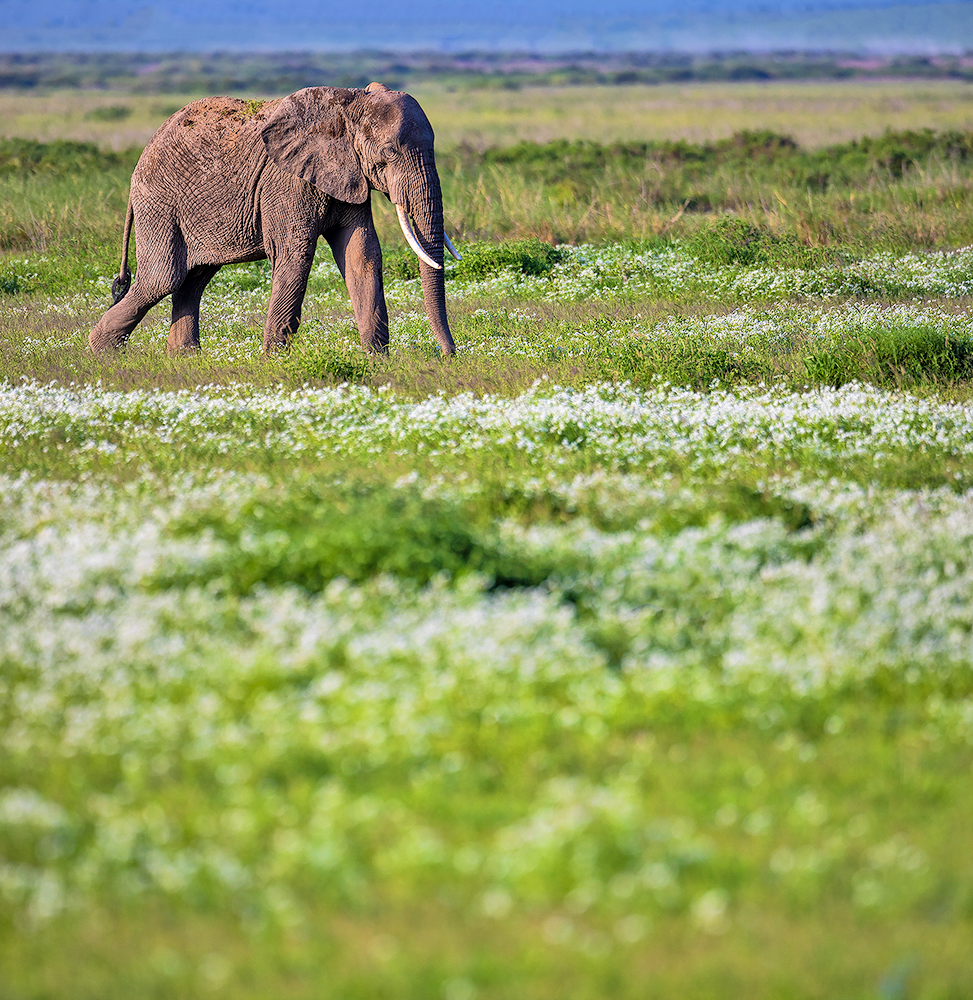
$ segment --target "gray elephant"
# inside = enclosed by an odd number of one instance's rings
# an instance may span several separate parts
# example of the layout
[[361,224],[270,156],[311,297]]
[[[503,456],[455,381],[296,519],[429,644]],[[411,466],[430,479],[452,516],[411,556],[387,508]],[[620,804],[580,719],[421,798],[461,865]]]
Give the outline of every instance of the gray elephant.
[[[297,328],[318,237],[326,238],[349,291],[363,347],[382,352],[388,345],[388,314],[383,290],[382,256],[371,213],[370,192],[374,187],[392,200],[406,238],[419,257],[425,308],[434,334],[445,354],[455,353],[446,313],[443,265],[444,246],[457,255],[444,231],[441,189],[435,165],[432,128],[415,99],[374,82],[365,89],[311,87],[280,99],[263,102],[214,97],[193,102],[167,120],[144,149],[133,174],[123,238],[121,270],[112,288],[114,303],[93,328],[88,341],[95,352],[121,346],[153,305],[172,294],[172,322],[167,349],[175,353],[199,348],[199,311],[202,292],[223,264],[270,259],[272,266],[272,289],[263,338],[264,351],[286,348]],[[133,283],[128,266],[128,246],[133,223],[137,244],[137,268]]]

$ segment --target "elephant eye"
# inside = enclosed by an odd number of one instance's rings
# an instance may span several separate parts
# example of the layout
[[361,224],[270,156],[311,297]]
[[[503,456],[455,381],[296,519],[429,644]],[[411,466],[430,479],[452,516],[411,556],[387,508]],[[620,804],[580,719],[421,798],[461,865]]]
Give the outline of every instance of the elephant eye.
[[399,150],[394,146],[390,145],[383,148],[381,152],[382,158],[387,162],[391,162],[399,156]]

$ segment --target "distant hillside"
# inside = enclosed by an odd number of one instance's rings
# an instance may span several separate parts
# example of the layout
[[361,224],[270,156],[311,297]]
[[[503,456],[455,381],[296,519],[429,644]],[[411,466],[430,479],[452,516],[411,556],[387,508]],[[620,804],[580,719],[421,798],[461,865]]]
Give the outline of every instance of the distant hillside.
[[717,81],[818,80],[856,78],[919,78],[973,81],[973,56],[853,56],[803,52],[714,54],[622,52],[547,55],[482,51],[458,53],[427,52],[368,52],[76,53],[0,53],[0,89],[39,89],[52,88],[115,89],[138,93],[246,93],[281,94],[326,81],[333,86],[365,87],[373,78],[401,90],[432,79],[449,88],[518,88],[536,86],[652,84]]
[[291,0],[284,6],[268,0],[175,0],[153,6],[136,0],[3,0],[3,31],[0,35],[0,51],[148,51],[281,50],[342,51],[371,48],[404,51],[522,50],[543,53],[574,51],[680,51],[813,49],[870,52],[959,52],[973,48],[973,1],[897,3],[872,0],[538,0],[526,4],[521,0],[429,0],[407,7],[398,0],[371,0],[362,7],[326,0]]

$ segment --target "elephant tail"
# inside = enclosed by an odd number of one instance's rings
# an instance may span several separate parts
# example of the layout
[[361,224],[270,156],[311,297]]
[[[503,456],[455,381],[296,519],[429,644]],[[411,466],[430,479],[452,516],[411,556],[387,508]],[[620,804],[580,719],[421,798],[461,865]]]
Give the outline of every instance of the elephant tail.
[[131,286],[131,275],[128,264],[129,243],[134,215],[130,193],[128,202],[126,218],[123,233],[121,263],[119,274],[112,284],[112,290],[113,304],[117,304],[125,295]]

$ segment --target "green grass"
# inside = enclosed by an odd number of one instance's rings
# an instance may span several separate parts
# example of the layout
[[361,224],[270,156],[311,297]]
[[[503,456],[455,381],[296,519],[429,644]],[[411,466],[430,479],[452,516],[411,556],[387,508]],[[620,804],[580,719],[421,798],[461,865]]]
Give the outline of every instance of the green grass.
[[[223,269],[204,296],[200,354],[167,358],[168,306],[161,303],[118,355],[91,355],[86,334],[109,303],[132,154],[79,144],[0,141],[0,948],[0,1000],[103,997],[363,998],[473,1000],[633,997],[954,1000],[973,993],[973,801],[968,793],[973,757],[973,415],[973,253],[953,250],[968,238],[968,130],[899,133],[820,151],[781,138],[755,117],[738,138],[570,142],[443,151],[448,221],[465,259],[447,266],[447,299],[458,355],[443,360],[427,329],[415,263],[378,198],[392,336],[387,356],[364,355],[338,271],[321,248],[291,353],[259,355],[271,274],[266,261]],[[83,123],[93,129],[138,127],[148,98],[78,94],[75,117],[122,104]]]
[[840,247],[902,250],[924,246],[965,245],[973,235],[966,227],[970,194],[969,133],[900,132],[814,151],[800,150],[788,136],[767,132],[741,132],[720,143],[695,145],[684,142],[601,145],[590,142],[525,143],[481,151],[471,148],[444,154],[446,199],[450,220],[462,235],[518,237],[532,235],[557,243],[667,235],[687,236],[727,212],[809,248]]
[[267,262],[224,269],[203,301],[203,354],[188,358],[165,357],[166,304],[159,305],[120,356],[94,356],[87,350],[87,333],[107,304],[108,277],[116,268],[103,247],[10,260],[0,269],[0,328],[6,331],[0,350],[0,376],[10,381],[100,382],[118,388],[178,388],[200,384],[331,385],[349,382],[420,397],[431,392],[519,393],[540,379],[577,388],[606,381],[650,387],[662,381],[698,389],[763,384],[798,389],[858,382],[961,400],[968,399],[973,371],[973,338],[963,316],[973,291],[966,254],[856,257],[850,250],[812,249],[791,238],[733,218],[716,221],[687,240],[658,239],[611,248],[555,248],[534,238],[497,244],[482,242],[463,245],[464,260],[447,268],[447,290],[459,355],[444,365],[427,336],[414,256],[395,245],[385,256],[392,325],[391,353],[373,358],[361,352],[341,280],[323,248],[309,286],[302,328],[289,355],[268,360],[259,354],[259,336],[271,280]]
[[57,254],[61,267],[67,267],[67,286],[79,276],[74,268],[77,258],[97,258],[99,269],[110,257],[113,243],[120,243],[119,217],[124,218],[130,176],[140,150],[131,150],[125,153],[105,152],[93,144],[68,141],[44,143],[18,139],[0,139],[0,250],[42,252],[59,248],[70,249],[71,255]]
[[[80,386],[4,394],[4,478],[2,547],[14,575],[3,592],[0,800],[4,988],[10,997],[354,995],[604,996],[728,996],[871,997],[898,981],[919,997],[961,997],[971,985],[968,949],[973,883],[970,855],[969,501],[962,411],[881,397],[830,417],[827,398],[793,397],[776,416],[732,393],[646,401],[661,428],[686,428],[630,453],[647,428],[625,426],[593,396],[495,420],[501,401],[424,403],[413,413],[388,395],[209,389],[170,399],[146,390],[128,396]],[[886,406],[885,432],[870,427]]]
[[[814,249],[847,247],[853,251],[963,245],[973,240],[968,221],[973,167],[967,157],[971,132],[904,131],[816,151],[801,150],[788,137],[768,132],[743,132],[716,144],[660,143],[601,145],[593,142],[528,144],[479,151],[470,146],[440,152],[448,224],[456,239],[536,238],[551,243],[690,236],[727,212],[790,243]],[[138,150],[106,154],[90,143],[0,140],[0,249],[41,251],[60,245],[110,247],[118,242],[129,177]],[[374,201],[381,233],[390,239],[397,229],[393,213],[381,198]]]
[[[684,708],[664,698],[631,706],[655,720],[646,728],[614,719],[610,750],[589,737],[562,739],[526,771],[520,754],[545,736],[508,731],[502,744],[469,735],[466,749],[481,761],[478,797],[492,814],[503,814],[539,780],[585,761],[585,778],[592,780],[630,770],[651,813],[692,823],[709,842],[713,860],[683,858],[684,892],[699,897],[714,875],[732,889],[732,911],[703,925],[683,898],[651,907],[649,915],[632,920],[625,881],[604,911],[576,904],[561,912],[544,905],[504,910],[504,896],[481,896],[487,907],[467,905],[470,889],[434,875],[420,892],[390,880],[350,903],[330,904],[328,886],[304,885],[310,907],[294,925],[267,925],[262,914],[244,913],[244,928],[219,916],[217,900],[192,906],[105,903],[91,907],[84,919],[60,919],[24,937],[7,935],[0,949],[10,996],[72,995],[76,997],[155,996],[385,996],[399,998],[449,996],[604,997],[790,996],[800,998],[903,996],[959,998],[973,987],[967,953],[971,871],[952,834],[972,820],[967,805],[968,749],[951,741],[929,744],[921,713],[907,705],[897,708],[891,728],[887,697],[861,696],[831,705],[842,714],[812,721],[785,707],[780,722],[750,734],[751,723],[731,712]],[[847,902],[847,882],[876,835],[908,830],[908,848],[919,847],[936,860],[915,891],[905,876],[905,893],[888,916],[873,915]],[[412,787],[392,770],[387,776],[366,771],[357,784],[376,798],[403,797],[406,805],[438,802],[465,828],[487,819],[463,810],[456,779],[434,771]],[[795,815],[794,824],[757,837],[741,830],[749,808],[790,807],[810,787],[816,797],[802,799],[814,820],[826,810],[823,830]],[[848,854],[828,875],[785,866],[805,848],[809,829],[813,839],[845,838]],[[320,764],[292,761],[271,779],[279,790],[320,782]],[[727,787],[746,789],[733,812],[725,808]],[[918,826],[906,802],[923,807],[935,819]],[[841,717],[841,733],[826,735],[824,723]]]

